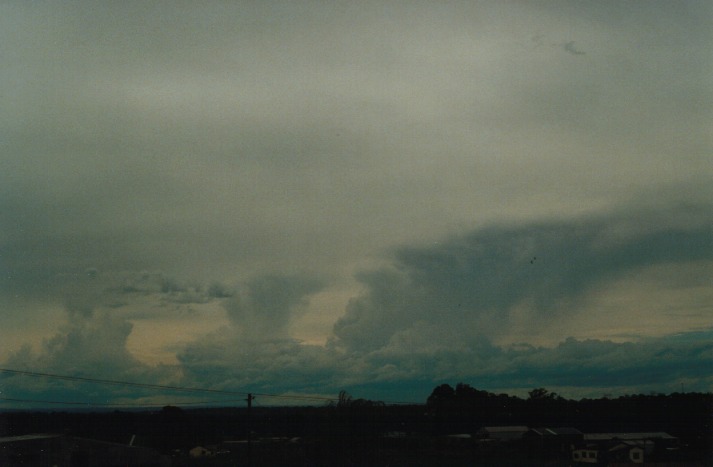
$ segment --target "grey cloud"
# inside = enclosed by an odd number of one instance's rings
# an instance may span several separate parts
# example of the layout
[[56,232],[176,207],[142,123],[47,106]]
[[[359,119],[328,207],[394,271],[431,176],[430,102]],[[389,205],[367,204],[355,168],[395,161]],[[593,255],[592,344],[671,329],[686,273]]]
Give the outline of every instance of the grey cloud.
[[90,317],[72,322],[61,327],[56,334],[44,340],[38,352],[33,351],[28,347],[21,348],[2,364],[13,369],[110,379],[134,379],[136,375],[149,372],[149,367],[136,360],[127,350],[126,343],[132,328],[131,323],[108,312],[96,312]]
[[288,338],[257,342],[246,338],[238,330],[226,328],[215,332],[203,338],[189,344],[177,354],[183,377],[183,385],[196,384],[218,388],[249,388],[253,391],[259,390],[271,393],[290,392],[323,393],[331,388],[336,392],[342,374],[349,372],[350,364],[322,347],[305,345]]
[[617,343],[606,340],[569,338],[553,347],[540,347],[528,345],[494,346],[484,337],[474,340],[470,351],[456,345],[450,348],[445,345],[437,349],[432,345],[412,346],[413,341],[405,345],[394,340],[385,348],[359,356],[364,365],[354,365],[362,373],[353,375],[349,381],[366,391],[385,392],[386,388],[413,385],[425,391],[442,381],[463,381],[481,388],[523,395],[523,390],[543,386],[561,391],[567,397],[600,397],[604,391],[619,394],[650,392],[670,392],[679,390],[681,382],[685,382],[688,390],[708,392],[713,386],[713,381],[708,372],[708,361],[713,351],[710,341],[711,329],[703,331],[644,339],[636,342]]
[[[647,3],[638,18],[631,9],[609,4],[583,8],[488,4],[466,6],[418,4],[408,11],[375,2],[363,7],[271,4],[182,5],[167,9],[146,5],[106,5],[87,9],[81,1],[67,8],[45,5],[5,7],[2,45],[9,52],[3,83],[16,103],[3,120],[0,222],[8,229],[1,245],[14,292],[22,286],[42,290],[46,275],[97,266],[101,270],[160,270],[202,281],[222,280],[239,266],[241,274],[299,270],[311,258],[317,269],[333,266],[335,255],[352,262],[382,246],[444,232],[449,225],[473,224],[473,211],[492,217],[523,218],[527,212],[548,210],[549,203],[564,203],[569,210],[611,201],[630,186],[686,177],[706,163],[706,90],[704,49],[687,51],[686,67],[670,66],[671,55],[657,48],[641,54],[602,40],[611,60],[576,69],[552,56],[522,57],[509,44],[518,30],[527,38],[534,31],[550,31],[570,19],[581,26],[582,41],[608,39],[610,22],[617,23],[617,39],[634,47],[638,36],[619,24],[619,8],[639,27],[671,25],[675,49],[683,48],[682,31],[701,42],[706,27],[686,27],[699,7],[666,10],[660,17]],[[684,77],[674,70],[696,68]],[[634,72],[619,65],[628,59]]]
[[299,307],[306,304],[307,296],[323,288],[323,283],[315,279],[296,276],[285,276],[269,275],[254,278],[247,282],[243,292],[235,295],[224,303],[225,308],[232,322],[241,329],[245,338],[251,340],[266,340],[279,339],[287,337],[288,327],[295,313],[299,311]]
[[601,396],[603,391],[617,394],[678,391],[682,381],[690,391],[710,391],[713,383],[708,371],[711,352],[711,330],[645,339],[637,342],[620,343],[604,340],[570,338],[551,348],[526,345],[503,347],[495,346],[482,336],[464,345],[433,344],[433,337],[439,338],[437,325],[418,324],[396,335],[387,346],[371,352],[346,354],[322,347],[301,345],[291,340],[274,341],[257,345],[244,341],[241,336],[227,329],[195,342],[185,348],[179,356],[186,385],[202,383],[221,388],[256,388],[269,393],[296,392],[332,394],[345,388],[376,395],[393,394],[393,400],[414,400],[415,394],[423,393],[424,399],[435,385],[444,381],[469,383],[485,389],[520,393],[525,389],[545,386],[569,397]]
[[[577,313],[577,299],[593,287],[608,283],[650,265],[670,263],[682,263],[713,259],[713,232],[710,227],[711,211],[707,205],[689,212],[689,217],[699,219],[692,225],[667,225],[667,218],[676,214],[665,212],[642,212],[591,219],[532,224],[514,227],[491,227],[432,246],[403,248],[394,253],[393,268],[361,274],[360,279],[367,292],[351,301],[344,316],[334,325],[335,343],[357,350],[368,351],[383,347],[394,334],[411,326],[416,320],[448,327],[456,335],[484,335],[490,338],[501,336],[510,330],[513,310],[520,305],[527,309],[527,322],[534,334],[566,314]],[[631,222],[629,215],[637,216],[635,224]]]
[[563,49],[567,52],[573,55],[585,55],[585,52],[582,51],[578,49],[575,45],[575,41],[572,41],[568,42],[563,45]]
[[77,275],[68,281],[61,281],[66,284],[64,300],[65,309],[72,321],[77,317],[84,319],[91,317],[96,307],[102,305],[103,300],[101,286],[97,278],[97,273],[87,274],[86,271],[84,275]]
[[91,274],[77,275],[70,275],[63,278],[57,286],[65,292],[66,310],[72,314],[77,310],[88,316],[94,307],[109,307],[114,308],[125,306],[138,299],[147,298],[153,298],[157,303],[186,305],[193,304],[205,304],[215,300],[220,300],[230,297],[233,293],[229,287],[221,283],[217,282],[207,285],[192,282],[182,281],[172,276],[159,272],[113,272],[101,273],[97,271]]
[[[650,266],[699,258],[705,268],[710,207],[699,207],[682,216],[678,209],[687,202],[710,202],[711,154],[710,1],[690,1],[685,6],[658,0],[636,3],[604,0],[584,3],[477,2],[468,4],[419,2],[413,4],[264,2],[150,4],[20,3],[0,5],[0,87],[4,98],[0,120],[0,305],[7,306],[5,336],[27,323],[57,322],[54,312],[78,327],[72,333],[109,312],[120,329],[123,320],[201,307],[219,315],[219,301],[233,321],[224,345],[255,337],[285,344],[264,352],[282,363],[291,352],[320,361],[320,368],[353,368],[374,371],[387,380],[390,368],[414,376],[432,366],[445,376],[465,369],[457,354],[494,355],[493,341],[517,325],[536,334],[576,311],[585,292]],[[356,276],[365,292],[319,316],[329,325],[337,321],[328,354],[290,342],[289,324],[314,292],[343,297],[343,291],[275,277],[307,275],[349,284],[357,264],[382,264],[381,252],[399,245],[439,240],[453,232],[469,232],[435,246],[401,248],[388,259],[390,266]],[[638,195],[649,199],[634,204],[682,202],[655,215],[635,210],[615,218],[584,219],[589,213],[611,211]],[[183,357],[226,365],[220,350],[203,341],[188,345]],[[405,364],[404,349],[423,350],[412,364]],[[29,333],[35,340],[47,327],[38,323]],[[582,222],[537,220],[582,216]],[[264,277],[234,288],[244,277]],[[699,315],[710,301],[701,293]],[[435,365],[429,353],[443,355]]]
[[[132,328],[131,323],[110,313],[97,312],[89,319],[64,326],[53,336],[44,340],[39,350],[35,352],[29,346],[24,346],[2,362],[2,367],[16,370],[90,378],[153,384],[169,384],[179,381],[178,368],[164,365],[149,366],[139,361],[127,350],[126,343]],[[156,392],[131,388],[45,378],[3,375],[0,380],[3,396],[25,400],[55,401],[67,403],[92,404],[100,405],[113,402],[126,401],[130,403],[144,396],[156,396]],[[39,406],[48,405],[40,401]]]
[[510,364],[508,369],[511,375],[518,374],[523,386],[536,380],[548,385],[569,386],[615,387],[632,388],[665,387],[667,391],[673,391],[681,380],[697,381],[697,390],[708,391],[712,382],[708,377],[705,362],[711,354],[713,347],[710,342],[711,330],[687,333],[678,336],[669,336],[645,339],[639,342],[615,343],[609,341],[568,339],[553,349],[539,349]]
[[192,305],[204,305],[225,300],[232,296],[234,292],[232,288],[220,282],[205,284],[180,280],[170,275],[160,272],[118,272],[110,271],[104,272],[89,268],[88,272],[60,274],[50,278],[44,285],[44,299],[51,303],[59,302],[64,305],[63,311],[70,322],[79,322],[89,319],[97,312],[111,311],[115,315],[128,319],[155,318],[160,317],[169,318],[177,312],[189,312]]
[[[47,341],[41,353],[35,356],[27,347],[3,364],[13,368],[51,371],[90,376],[231,390],[257,391],[278,394],[282,393],[335,394],[344,387],[369,397],[391,394],[391,400],[408,400],[422,402],[434,386],[444,381],[469,383],[480,388],[514,393],[535,387],[545,386],[567,397],[600,396],[604,391],[616,394],[677,391],[683,381],[688,391],[710,391],[713,384],[708,369],[713,349],[710,330],[646,339],[639,342],[619,343],[603,340],[580,340],[571,338],[552,348],[528,346],[496,347],[483,338],[469,352],[459,348],[411,347],[412,341],[404,345],[404,338],[395,339],[388,348],[362,355],[347,355],[317,346],[306,346],[289,339],[261,343],[247,342],[233,329],[223,329],[190,344],[179,353],[180,367],[147,367],[122,354],[128,328],[120,323],[103,321],[104,317],[83,328],[76,327]],[[141,391],[107,387],[89,390],[86,386],[6,377],[2,380],[4,395],[65,400],[96,400],[101,403],[116,397],[128,401],[148,395]],[[110,344],[105,350],[99,349],[104,339]],[[97,374],[99,359],[103,364],[103,371]],[[427,327],[417,326],[419,332],[428,332]]]
[[[422,296],[416,288],[410,287],[404,274],[398,271],[382,270],[367,274],[361,274],[358,278],[367,288],[366,294],[351,300],[347,306],[345,315],[338,320],[334,327],[334,333],[339,339],[339,343],[355,347],[378,348],[384,345],[397,329],[407,326],[413,320],[417,320],[422,317],[421,309],[416,305]],[[336,344],[336,340],[331,343]]]
[[232,296],[233,292],[229,288],[224,285],[220,283],[215,282],[208,287],[207,292],[208,296],[215,298],[228,298]]

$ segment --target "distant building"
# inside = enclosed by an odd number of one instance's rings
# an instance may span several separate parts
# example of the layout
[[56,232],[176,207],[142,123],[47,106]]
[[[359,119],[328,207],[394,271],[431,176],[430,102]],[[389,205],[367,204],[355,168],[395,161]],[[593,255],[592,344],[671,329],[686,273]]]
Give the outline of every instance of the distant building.
[[523,437],[528,447],[531,454],[548,458],[557,457],[564,458],[568,458],[573,448],[578,445],[583,441],[584,434],[576,428],[568,427],[559,427],[555,428],[542,427],[530,429]]
[[197,446],[189,450],[189,456],[193,458],[208,457],[213,456],[214,452],[204,447],[200,446]]
[[572,460],[574,463],[591,464],[598,464],[601,459],[600,455],[599,450],[596,446],[588,446],[575,449],[572,452]]
[[599,446],[593,445],[578,449],[572,450],[572,462],[579,464],[609,465],[616,464],[642,464],[651,460],[651,456],[654,450],[654,443],[651,441],[626,441],[609,446]]
[[477,431],[476,436],[477,439],[486,440],[484,439],[503,442],[517,441],[522,440],[524,435],[529,431],[529,428],[525,426],[498,426],[496,427],[483,427]]
[[581,442],[571,451],[571,461],[576,465],[622,465],[650,463],[663,460],[670,460],[671,454],[677,452],[679,444],[678,438],[664,432],[643,432],[641,433],[598,433],[584,434]]
[[615,443],[621,441],[652,441],[659,447],[674,449],[679,447],[679,439],[665,432],[633,432],[631,433],[588,433],[583,435],[583,442],[588,443],[601,445]]

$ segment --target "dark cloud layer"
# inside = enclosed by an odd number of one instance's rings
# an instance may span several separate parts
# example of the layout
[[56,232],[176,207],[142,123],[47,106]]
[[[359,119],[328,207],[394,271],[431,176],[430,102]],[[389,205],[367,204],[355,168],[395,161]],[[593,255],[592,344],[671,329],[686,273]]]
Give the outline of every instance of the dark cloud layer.
[[[593,288],[614,281],[651,265],[713,260],[713,230],[711,226],[711,210],[704,206],[683,212],[637,213],[577,221],[543,223],[514,227],[493,227],[428,247],[400,249],[396,252],[393,267],[363,274],[360,279],[367,289],[366,294],[351,301],[344,316],[335,325],[334,331],[339,343],[350,349],[369,351],[386,345],[393,336],[414,322],[424,322],[436,328],[446,328],[456,337],[466,334],[493,338],[510,331],[511,310],[520,305],[526,306],[528,324],[534,333],[548,327],[564,315],[577,313],[577,299]],[[670,216],[686,216],[691,224],[669,225]]]
[[[630,209],[609,215],[485,228],[430,244],[396,248],[389,264],[357,275],[363,291],[351,299],[335,325],[328,346],[307,345],[291,337],[291,323],[305,312],[312,297],[325,290],[326,282],[304,276],[259,275],[235,286],[187,284],[160,273],[108,274],[91,267],[82,273],[61,278],[67,322],[36,351],[27,346],[12,354],[2,365],[13,368],[67,374],[272,393],[330,394],[347,387],[375,398],[388,393],[395,400],[413,399],[410,395],[428,393],[429,387],[443,381],[465,381],[488,389],[518,391],[545,385],[573,397],[606,393],[677,389],[680,383],[692,390],[709,390],[710,330],[636,339],[627,342],[571,337],[550,348],[526,343],[557,326],[559,322],[592,311],[585,298],[593,291],[600,293],[653,267],[678,271],[690,264],[704,265],[696,282],[704,284],[713,277],[713,212],[708,205],[687,205],[668,210]],[[229,318],[224,327],[180,346],[176,364],[153,366],[140,361],[127,350],[134,320],[175,313],[176,307],[205,305],[218,302]],[[6,395],[31,394],[42,400],[79,395],[82,386],[14,379],[3,382]],[[529,331],[523,344],[497,344],[518,325]],[[96,393],[123,400],[148,397],[151,393],[105,390]],[[688,287],[691,279],[664,276],[672,290]],[[611,323],[626,319],[627,309],[606,317]],[[143,300],[155,305],[140,312],[133,303]]]
[[269,0],[258,3],[1,3],[0,9],[0,239],[0,360],[29,369],[135,378],[211,387],[317,392],[359,387],[373,396],[424,393],[435,381],[475,378],[471,383],[503,387],[550,384],[636,388],[630,373],[651,386],[669,387],[658,375],[669,370],[690,387],[712,388],[698,365],[710,351],[703,343],[711,326],[713,127],[711,3],[707,1],[484,2],[332,3]]
[[[425,389],[436,381],[468,380],[488,388],[510,388],[515,390],[546,384],[579,396],[600,391],[645,391],[660,388],[676,389],[679,381],[703,391],[710,386],[705,363],[711,349],[708,331],[649,338],[622,343],[599,339],[570,338],[551,348],[525,344],[506,346],[494,345],[493,339],[511,330],[514,309],[524,306],[527,325],[533,334],[544,332],[560,319],[586,312],[580,298],[593,289],[604,288],[655,265],[670,266],[713,259],[710,210],[703,205],[686,212],[638,212],[634,223],[630,213],[593,219],[485,229],[431,246],[398,249],[391,266],[360,275],[364,292],[353,299],[334,328],[334,338],[326,348],[301,345],[289,338],[256,344],[227,329],[203,341],[192,343],[180,357],[190,380],[208,379],[223,383],[247,384],[250,380],[266,390],[331,388],[354,387],[373,395],[397,387]],[[690,222],[669,223],[671,216],[685,216]],[[608,318],[613,321],[623,318],[626,309]]]

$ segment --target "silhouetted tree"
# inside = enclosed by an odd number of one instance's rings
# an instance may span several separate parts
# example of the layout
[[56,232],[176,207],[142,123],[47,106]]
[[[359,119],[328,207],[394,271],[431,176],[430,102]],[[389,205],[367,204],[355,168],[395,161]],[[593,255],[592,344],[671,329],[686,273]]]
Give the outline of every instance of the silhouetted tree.
[[191,442],[194,435],[194,429],[190,415],[182,409],[178,407],[169,405],[163,407],[161,411],[152,417],[151,426],[152,435],[155,445],[161,449],[167,451],[174,449],[183,447]]
[[436,387],[428,398],[426,403],[430,406],[434,406],[443,405],[443,403],[449,403],[453,401],[456,393],[454,389],[448,384],[443,384]]
[[352,396],[346,391],[344,390],[339,391],[337,406],[339,408],[345,408],[351,406],[352,402]]
[[467,384],[461,383],[457,383],[455,391],[455,395],[456,399],[465,404],[472,405],[487,399],[494,395],[487,391],[481,390],[474,388]]
[[557,397],[557,393],[550,393],[547,389],[543,388],[536,388],[528,392],[529,398],[527,399],[531,401],[540,400],[551,400]]

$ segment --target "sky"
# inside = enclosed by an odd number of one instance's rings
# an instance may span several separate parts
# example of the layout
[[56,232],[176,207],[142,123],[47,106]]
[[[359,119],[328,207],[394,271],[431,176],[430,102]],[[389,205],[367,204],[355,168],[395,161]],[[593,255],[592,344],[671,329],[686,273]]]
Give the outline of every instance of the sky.
[[[0,368],[98,379],[276,395],[335,397],[341,389],[359,398],[423,403],[435,385],[462,382],[484,390],[522,395],[539,386],[572,398],[656,392],[713,391],[713,37],[713,5],[707,1],[492,1],[466,2],[302,1],[226,2],[2,2],[0,12]],[[155,404],[199,401],[207,395],[0,373],[0,407],[31,407],[32,401]]]

